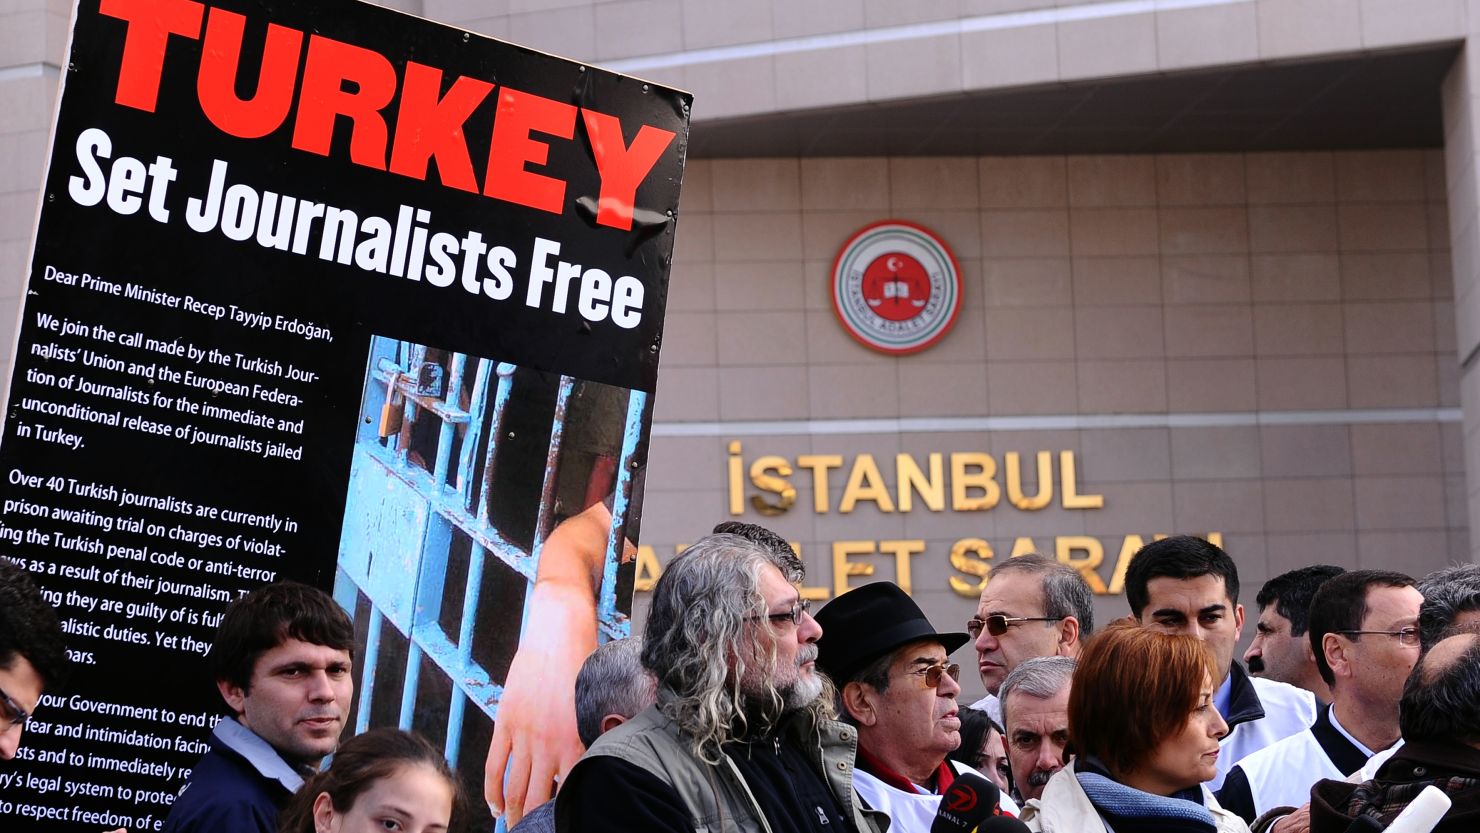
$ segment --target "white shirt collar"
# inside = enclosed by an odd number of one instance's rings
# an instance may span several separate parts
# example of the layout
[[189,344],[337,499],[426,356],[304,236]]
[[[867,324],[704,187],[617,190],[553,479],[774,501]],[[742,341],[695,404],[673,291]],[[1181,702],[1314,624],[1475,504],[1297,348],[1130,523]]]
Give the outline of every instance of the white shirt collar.
[[234,718],[226,717],[219,721],[212,732],[221,743],[241,756],[259,772],[263,777],[278,781],[291,792],[295,792],[305,784],[302,775],[283,759],[274,748],[259,736],[239,723]]
[[1370,759],[1375,753],[1346,730],[1340,723],[1337,718],[1335,706],[1333,705],[1329,711],[1329,719],[1332,726],[1344,737],[1350,742],[1364,755]]

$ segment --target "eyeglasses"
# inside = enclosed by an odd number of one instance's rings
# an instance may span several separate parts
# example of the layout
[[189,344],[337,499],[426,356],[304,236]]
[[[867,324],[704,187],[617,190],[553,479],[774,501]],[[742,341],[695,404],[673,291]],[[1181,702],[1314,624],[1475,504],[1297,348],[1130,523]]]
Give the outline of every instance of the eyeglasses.
[[1023,622],[1036,621],[1061,621],[1064,617],[1008,617],[1000,614],[988,616],[984,619],[979,617],[973,617],[967,621],[966,628],[969,634],[975,639],[979,636],[984,627],[991,636],[1001,636],[1007,633],[1009,627]]
[[942,662],[908,672],[910,674],[916,676],[922,676],[926,688],[937,688],[943,674],[950,676],[952,680],[959,681],[960,677],[960,668],[959,664]]
[[21,726],[31,719],[32,715],[25,710],[2,690],[0,690],[0,731],[7,731],[14,726]]
[[799,598],[788,612],[748,617],[746,621],[754,621],[765,619],[773,623],[780,624],[788,621],[795,625],[800,625],[803,615],[810,613],[811,601]]
[[1358,636],[1366,634],[1377,635],[1384,635],[1396,637],[1400,645],[1407,647],[1417,647],[1420,643],[1420,630],[1415,627],[1407,627],[1394,631],[1356,630],[1347,630],[1335,631],[1334,633],[1350,636]]

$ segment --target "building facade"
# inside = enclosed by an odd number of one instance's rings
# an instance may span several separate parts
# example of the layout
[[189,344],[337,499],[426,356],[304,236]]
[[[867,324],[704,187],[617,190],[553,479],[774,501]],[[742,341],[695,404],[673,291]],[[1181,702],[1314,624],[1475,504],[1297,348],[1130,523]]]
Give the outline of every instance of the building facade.
[[[941,628],[960,629],[993,560],[1036,549],[1082,567],[1097,591],[1102,621],[1127,613],[1119,578],[1129,552],[1156,534],[1216,534],[1239,564],[1248,605],[1262,580],[1308,562],[1399,569],[1415,574],[1476,556],[1469,530],[1480,513],[1480,291],[1480,172],[1476,168],[1480,67],[1467,42],[1480,27],[1480,7],[1460,0],[966,0],[908,3],[880,0],[406,0],[392,5],[412,13],[694,91],[693,127],[679,217],[642,527],[639,593],[677,550],[726,518],[767,524],[801,546],[815,599],[879,577],[905,583]],[[64,65],[69,6],[46,0],[12,0],[0,9],[0,209],[0,314],[8,352],[23,285],[56,83]],[[880,353],[851,338],[834,311],[830,291],[835,258],[859,229],[890,219],[929,228],[953,253],[961,284],[954,326],[931,347],[905,356]]]

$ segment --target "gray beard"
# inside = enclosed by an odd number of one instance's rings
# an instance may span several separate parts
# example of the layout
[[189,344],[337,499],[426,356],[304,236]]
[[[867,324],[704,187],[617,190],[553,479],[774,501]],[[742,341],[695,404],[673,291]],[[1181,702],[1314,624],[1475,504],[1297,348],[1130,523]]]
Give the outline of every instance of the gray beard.
[[812,704],[821,695],[823,688],[822,679],[815,673],[808,677],[801,679],[779,691],[782,696],[784,704],[784,711],[788,713],[801,710]]
[[771,692],[745,691],[743,709],[753,726],[760,727],[763,732],[767,732],[786,716],[803,710],[811,706],[822,695],[823,683],[821,677],[814,673],[810,677],[774,687],[774,696],[779,699],[779,707]]

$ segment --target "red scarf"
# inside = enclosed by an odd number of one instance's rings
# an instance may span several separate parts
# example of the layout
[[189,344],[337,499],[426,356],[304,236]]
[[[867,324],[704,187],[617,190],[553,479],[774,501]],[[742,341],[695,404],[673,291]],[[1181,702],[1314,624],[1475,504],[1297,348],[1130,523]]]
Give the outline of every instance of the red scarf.
[[[914,794],[932,794],[922,790],[909,779],[886,766],[880,759],[873,755],[860,743],[857,754],[856,766],[871,775],[895,789]],[[936,794],[943,794],[949,788],[955,777],[955,773],[943,759],[935,776]]]

